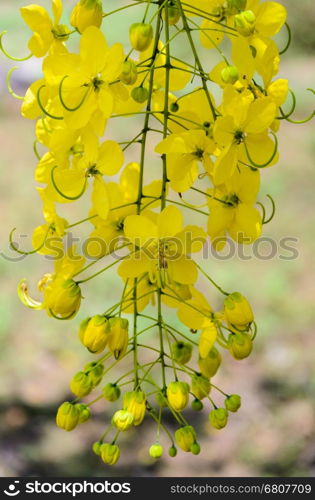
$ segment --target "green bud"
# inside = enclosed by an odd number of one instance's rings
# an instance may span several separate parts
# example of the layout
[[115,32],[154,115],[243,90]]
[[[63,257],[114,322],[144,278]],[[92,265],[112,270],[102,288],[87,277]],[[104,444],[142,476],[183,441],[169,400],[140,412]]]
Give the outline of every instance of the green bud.
[[212,410],[209,415],[209,419],[212,426],[217,429],[221,429],[225,427],[227,423],[228,417],[228,413],[226,409],[224,408],[217,408],[213,410]]
[[239,74],[238,69],[234,66],[228,66],[222,70],[221,73],[221,78],[224,83],[229,84],[233,84],[239,80]]
[[157,459],[161,457],[163,453],[163,447],[159,444],[154,444],[150,447],[149,452],[150,456],[153,458]]
[[200,452],[200,448],[201,450],[199,443],[195,442],[196,443],[193,443],[190,449],[190,450],[194,455],[198,455]]
[[253,348],[253,344],[250,335],[246,333],[239,333],[237,334],[230,334],[228,338],[228,348],[230,352],[235,359],[240,360],[245,358],[249,356]]
[[93,443],[92,448],[93,452],[98,456],[100,456],[100,449],[102,445],[102,443],[103,442],[97,441]]
[[192,354],[192,348],[191,344],[184,342],[179,341],[173,344],[172,343],[171,349],[172,355],[175,361],[184,364],[188,363],[190,361]]
[[[178,8],[177,3],[176,1],[171,1],[170,3],[169,1],[169,6],[167,7],[168,11],[168,23],[169,25],[173,25],[177,24],[181,17],[180,9]],[[163,17],[165,21],[166,19],[166,15],[165,11],[166,9],[164,7],[163,12]]]
[[102,391],[105,399],[111,402],[113,402],[119,399],[121,392],[119,387],[115,384],[111,383],[107,383],[104,387]]
[[241,406],[241,398],[240,396],[236,394],[232,394],[225,399],[225,406],[228,411],[233,412],[237,412],[238,410]]
[[104,371],[104,367],[101,363],[95,362],[91,362],[87,364],[86,364],[84,368],[85,373],[88,375],[89,379],[94,387],[96,387],[101,381],[103,377]]
[[203,409],[203,405],[202,401],[198,400],[200,399],[196,399],[192,402],[191,406],[194,411],[201,411]]
[[81,404],[76,404],[77,408],[78,406],[79,414],[79,424],[84,423],[91,417],[91,413],[90,409],[87,405]]
[[137,80],[138,75],[137,71],[137,67],[135,63],[130,60],[128,60],[124,62],[122,72],[119,79],[127,85],[133,85]]
[[132,96],[133,100],[139,103],[143,103],[147,101],[149,96],[149,93],[147,89],[141,86],[140,86],[132,89],[131,94],[131,98]]
[[254,33],[255,29],[256,16],[255,15],[251,10],[247,10],[247,11],[242,12],[239,14],[235,15],[234,20],[236,29],[241,35],[246,37],[250,36]]
[[177,454],[177,448],[173,445],[169,448],[168,453],[170,457],[175,457]]

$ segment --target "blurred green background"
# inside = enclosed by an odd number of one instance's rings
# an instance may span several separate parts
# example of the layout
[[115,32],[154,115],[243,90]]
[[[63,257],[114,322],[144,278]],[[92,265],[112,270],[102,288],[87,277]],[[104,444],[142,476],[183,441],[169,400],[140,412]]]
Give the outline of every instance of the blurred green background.
[[[123,436],[121,461],[114,469],[105,468],[90,450],[90,443],[97,439],[108,422],[112,411],[106,402],[96,405],[93,420],[71,433],[66,433],[56,427],[54,421],[56,407],[69,396],[68,383],[74,372],[91,359],[76,338],[80,318],[103,311],[121,291],[121,283],[114,273],[101,276],[83,289],[85,299],[78,317],[71,322],[59,323],[40,312],[32,312],[21,305],[16,296],[16,285],[22,277],[28,278],[33,293],[40,276],[51,269],[51,264],[39,256],[31,256],[24,260],[11,262],[6,258],[0,257],[1,280],[0,325],[1,350],[0,355],[0,474],[6,476],[94,476],[111,475],[152,476],[313,476],[315,471],[314,414],[315,380],[314,361],[315,340],[314,333],[315,310],[314,305],[314,185],[315,181],[314,158],[315,141],[311,122],[301,126],[283,123],[280,132],[280,161],[278,165],[263,172],[262,202],[266,193],[271,193],[277,203],[277,213],[272,222],[266,226],[264,235],[278,242],[284,237],[298,238],[298,259],[284,261],[276,257],[270,260],[252,258],[247,261],[236,258],[224,261],[209,259],[205,266],[225,289],[238,290],[251,299],[260,330],[250,359],[238,363],[226,355],[215,383],[229,392],[242,394],[243,406],[239,413],[232,416],[227,428],[222,431],[211,430],[207,423],[207,411],[197,415],[188,411],[188,420],[198,426],[202,451],[198,457],[180,452],[175,460],[166,455],[157,463],[148,458],[148,448],[155,440],[155,428],[148,420],[142,428]],[[17,256],[9,251],[7,241],[10,230],[17,226],[18,234],[30,234],[34,227],[42,223],[40,202],[34,188],[33,173],[36,162],[32,149],[34,123],[22,119],[19,114],[20,103],[9,96],[5,87],[5,74],[14,63],[0,55],[0,211],[1,252],[13,259]],[[313,108],[311,95],[305,89],[314,85],[314,63],[315,33],[312,23],[315,13],[313,0],[288,0],[282,2],[288,9],[293,38],[291,50],[283,56],[280,75],[289,78],[291,87],[296,93],[298,103],[296,117],[305,118]],[[4,42],[8,50],[17,55],[25,55],[29,32],[19,16],[18,8],[26,2],[15,0],[0,0],[0,30],[9,30]],[[117,23],[119,18],[119,40],[126,41],[129,24],[139,19],[142,8],[121,14],[114,23],[104,20],[104,31],[111,42],[117,39]],[[20,65],[12,83],[17,92],[22,94],[30,83],[40,74],[40,61],[32,59]],[[78,220],[83,210],[77,204],[67,208],[67,217],[72,222]],[[219,306],[217,294],[203,282],[200,286],[215,306]],[[121,124],[113,121],[108,135],[122,138]],[[125,2],[106,0],[106,11]],[[216,59],[213,53],[208,51],[206,58],[209,69]],[[29,237],[20,240],[24,248],[31,243]],[[74,1],[65,1],[66,10],[70,11]],[[137,159],[135,150],[130,152],[128,159]],[[41,4],[50,9],[50,1],[42,0]],[[185,45],[180,49],[183,57],[188,49]],[[283,35],[279,43],[286,43]]]

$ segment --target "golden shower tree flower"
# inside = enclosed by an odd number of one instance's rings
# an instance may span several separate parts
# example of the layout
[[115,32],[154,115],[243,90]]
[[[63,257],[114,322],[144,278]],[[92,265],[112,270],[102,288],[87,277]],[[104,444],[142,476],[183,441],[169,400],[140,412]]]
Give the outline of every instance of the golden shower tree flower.
[[[47,272],[38,283],[41,302],[30,297],[26,280],[19,282],[18,293],[23,304],[32,309],[45,310],[50,317],[60,321],[72,319],[78,312],[83,296],[89,301],[90,282],[110,269],[119,276],[120,292],[108,279],[103,280],[105,310],[95,311],[83,320],[79,329],[79,339],[91,358],[71,377],[70,388],[76,399],[62,403],[57,412],[56,423],[59,428],[70,431],[91,418],[94,402],[113,406],[110,422],[91,448],[107,466],[116,464],[120,457],[119,432],[137,431],[147,416],[156,426],[156,438],[150,440],[147,454],[156,459],[164,456],[159,434],[164,432],[169,442],[168,456],[175,457],[179,448],[196,456],[201,451],[196,432],[185,411],[190,401],[192,410],[200,411],[210,403],[209,423],[216,429],[223,429],[241,405],[241,398],[234,390],[229,393],[211,382],[225,360],[224,351],[240,362],[252,353],[257,330],[251,303],[241,291],[229,292],[214,279],[216,263],[207,250],[208,239],[216,251],[222,250],[229,236],[240,245],[250,245],[259,238],[265,226],[275,215],[275,204],[271,195],[272,211],[270,216],[259,198],[264,169],[277,163],[279,158],[277,137],[282,119],[294,123],[307,123],[314,115],[298,122],[291,118],[296,106],[296,99],[287,79],[278,77],[281,55],[288,49],[279,50],[275,36],[286,23],[286,9],[276,1],[242,0],[160,0],[153,2],[132,2],[104,14],[101,0],[78,0],[68,21],[75,29],[71,31],[61,23],[62,1],[52,0],[53,20],[43,7],[32,4],[21,9],[21,15],[33,33],[29,43],[30,54],[43,58],[42,73],[29,87],[23,97],[15,94],[10,83],[11,69],[6,80],[10,94],[22,101],[21,116],[35,121],[35,179],[42,202],[42,223],[33,231],[31,252],[23,251],[13,240],[14,229],[10,235],[10,248],[23,255],[38,253],[53,260],[54,269]],[[112,29],[113,45],[107,45],[108,21],[116,28],[115,14],[120,10],[137,13],[130,21],[128,46],[125,53],[119,28]],[[79,227],[86,228],[86,238],[79,253],[64,240]],[[292,109],[286,113],[282,107],[290,94],[292,98]],[[9,58],[15,60],[3,47],[3,32],[0,36],[0,50]],[[211,52],[201,58],[199,43]],[[175,433],[167,427],[170,417],[176,425]],[[231,43],[220,45],[225,35]],[[213,296],[210,286],[221,298]],[[87,192],[92,200],[86,203]]]

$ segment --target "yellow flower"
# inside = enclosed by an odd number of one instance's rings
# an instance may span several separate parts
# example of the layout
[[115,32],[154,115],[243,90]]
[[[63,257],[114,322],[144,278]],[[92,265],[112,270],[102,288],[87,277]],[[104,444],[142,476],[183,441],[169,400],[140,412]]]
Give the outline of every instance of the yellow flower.
[[71,17],[71,25],[75,28],[81,33],[90,26],[95,26],[99,29],[102,23],[103,13],[102,4],[101,0],[80,0],[75,6],[72,12]]
[[56,417],[56,422],[57,426],[67,431],[71,431],[78,425],[80,417],[80,412],[78,406],[69,402],[64,402],[58,409]]
[[187,406],[189,397],[189,385],[185,382],[181,382],[177,381],[175,382],[171,382],[167,387],[167,398],[170,405],[174,410],[180,412]]
[[70,389],[76,396],[80,398],[85,396],[89,394],[92,390],[93,389],[93,385],[89,377],[86,373],[81,371],[81,372],[76,373],[72,379],[70,385]]
[[105,348],[108,340],[109,330],[109,323],[105,316],[97,315],[91,318],[88,318],[81,323],[79,335],[80,339],[82,343],[90,352],[94,353],[98,353],[102,352]]
[[226,243],[226,231],[237,243],[250,244],[260,237],[262,229],[262,220],[260,212],[254,207],[259,189],[260,181],[260,177],[259,172],[250,170],[248,167],[240,166],[225,183],[218,188],[208,190],[209,197],[208,202],[210,213],[208,221],[208,231],[213,245],[216,250],[222,250]]
[[186,452],[190,452],[191,450],[192,445],[196,442],[196,433],[193,427],[191,426],[184,426],[176,430],[175,435],[175,439],[177,444],[182,450]]
[[121,431],[125,431],[127,430],[133,425],[134,421],[134,417],[131,413],[126,410],[119,410],[114,413],[112,420],[112,423],[115,427]]
[[74,129],[84,128],[91,120],[95,128],[95,120],[100,137],[103,133],[106,121],[114,111],[116,101],[128,99],[128,93],[124,85],[118,80],[123,68],[124,58],[123,47],[119,42],[109,47],[102,32],[94,26],[90,26],[84,31],[80,41],[80,55],[72,54],[64,54],[51,56],[45,60],[44,71],[46,81],[49,86],[59,86],[63,102],[68,108],[73,109],[82,104],[76,111],[69,111],[64,107],[63,114],[67,126]]
[[170,185],[175,191],[182,192],[190,188],[194,183],[198,176],[198,166],[200,161],[206,172],[210,172],[213,166],[210,156],[215,150],[214,142],[207,136],[204,130],[191,130],[180,134],[172,134],[156,146],[155,151],[158,153],[167,155],[167,167],[168,177],[170,181]]
[[109,318],[108,348],[114,355],[115,359],[121,358],[125,353],[127,349],[128,343],[128,327],[129,323],[127,319],[119,318]]
[[69,31],[67,27],[59,24],[62,13],[62,0],[52,0],[52,7],[54,20],[52,21],[46,10],[41,6],[33,4],[20,8],[21,15],[25,22],[34,33],[29,41],[29,48],[32,54],[37,57],[42,57],[52,48],[56,45],[61,43],[67,39],[69,35]]
[[126,392],[124,396],[123,405],[123,409],[126,410],[132,414],[134,418],[133,425],[137,426],[141,424],[144,418],[146,410],[146,399],[145,394],[141,391],[134,391],[130,392]]
[[182,214],[179,209],[173,206],[168,206],[156,217],[156,222],[144,215],[132,215],[125,218],[124,229],[126,237],[134,244],[136,249],[135,253],[123,261],[120,265],[118,271],[123,278],[135,278],[148,271],[151,283],[155,283],[162,288],[166,285],[171,285],[173,281],[184,284],[194,283],[197,278],[197,269],[195,264],[186,254],[198,251],[202,248],[204,241],[204,232],[196,226],[187,226],[183,228]]
[[147,50],[151,44],[153,39],[153,29],[151,24],[139,23],[135,23],[130,26],[129,33],[130,42],[132,47],[136,50],[142,52]]
[[241,103],[238,92],[229,84],[225,89],[225,102],[223,102],[224,109],[226,116],[219,117],[214,126],[214,139],[222,151],[214,164],[213,175],[214,184],[219,185],[227,181],[235,171],[239,160],[248,163],[255,162],[259,166],[270,166],[276,162],[278,158],[278,154],[275,150],[275,144],[268,135],[268,130],[276,115],[276,105],[270,97],[262,97],[250,102],[250,97],[245,99]]
[[208,353],[208,355],[204,358],[199,357],[198,363],[200,371],[205,377],[210,378],[214,376],[217,372],[220,366],[222,359],[220,352],[214,347],[212,347],[212,348]]
[[116,464],[119,459],[120,455],[120,450],[118,446],[113,444],[107,443],[103,443],[100,447],[99,453],[103,462],[107,464],[108,465],[112,465]]
[[240,329],[248,328],[250,324],[254,319],[253,313],[250,305],[246,298],[238,292],[234,292],[226,297],[224,301],[224,314],[227,321],[233,326],[235,326]]
[[70,247],[64,256],[55,260],[55,270],[54,274],[46,274],[38,283],[38,290],[44,294],[44,300],[40,303],[29,296],[27,283],[26,280],[21,280],[18,286],[18,294],[21,302],[29,308],[39,310],[46,309],[48,315],[56,317],[60,319],[70,319],[75,316],[79,309],[82,297],[80,288],[75,282],[72,277],[82,269],[86,260],[75,253],[74,247]]

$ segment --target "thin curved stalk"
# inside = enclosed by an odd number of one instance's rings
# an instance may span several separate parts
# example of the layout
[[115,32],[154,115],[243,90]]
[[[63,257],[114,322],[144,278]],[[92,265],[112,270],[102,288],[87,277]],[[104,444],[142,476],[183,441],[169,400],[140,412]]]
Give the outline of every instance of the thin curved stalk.
[[275,140],[274,150],[268,161],[262,164],[259,164],[254,161],[251,157],[247,146],[246,141],[244,141],[244,146],[247,157],[249,161],[254,167],[259,168],[264,168],[266,167],[272,162],[276,155],[278,150],[278,140],[276,134],[271,131],[270,131],[273,136]]
[[87,186],[87,177],[85,177],[84,185],[83,185],[82,189],[78,195],[74,196],[69,196],[63,193],[58,187],[55,181],[54,174],[54,172],[58,166],[54,166],[51,171],[51,178],[53,186],[59,195],[68,200],[73,201],[77,200],[80,198],[81,198],[85,191]]
[[12,56],[4,49],[2,40],[3,36],[7,33],[7,31],[3,31],[0,35],[0,49],[6,57],[10,59],[11,60],[18,62],[22,62],[27,60],[31,58],[33,54],[31,53],[27,56],[23,58],[19,58]]
[[8,91],[12,97],[16,98],[15,99],[23,101],[24,100],[24,96],[20,96],[13,91],[10,81],[12,73],[17,69],[19,68],[15,66],[16,67],[11,68],[8,73],[6,77],[6,84]]

